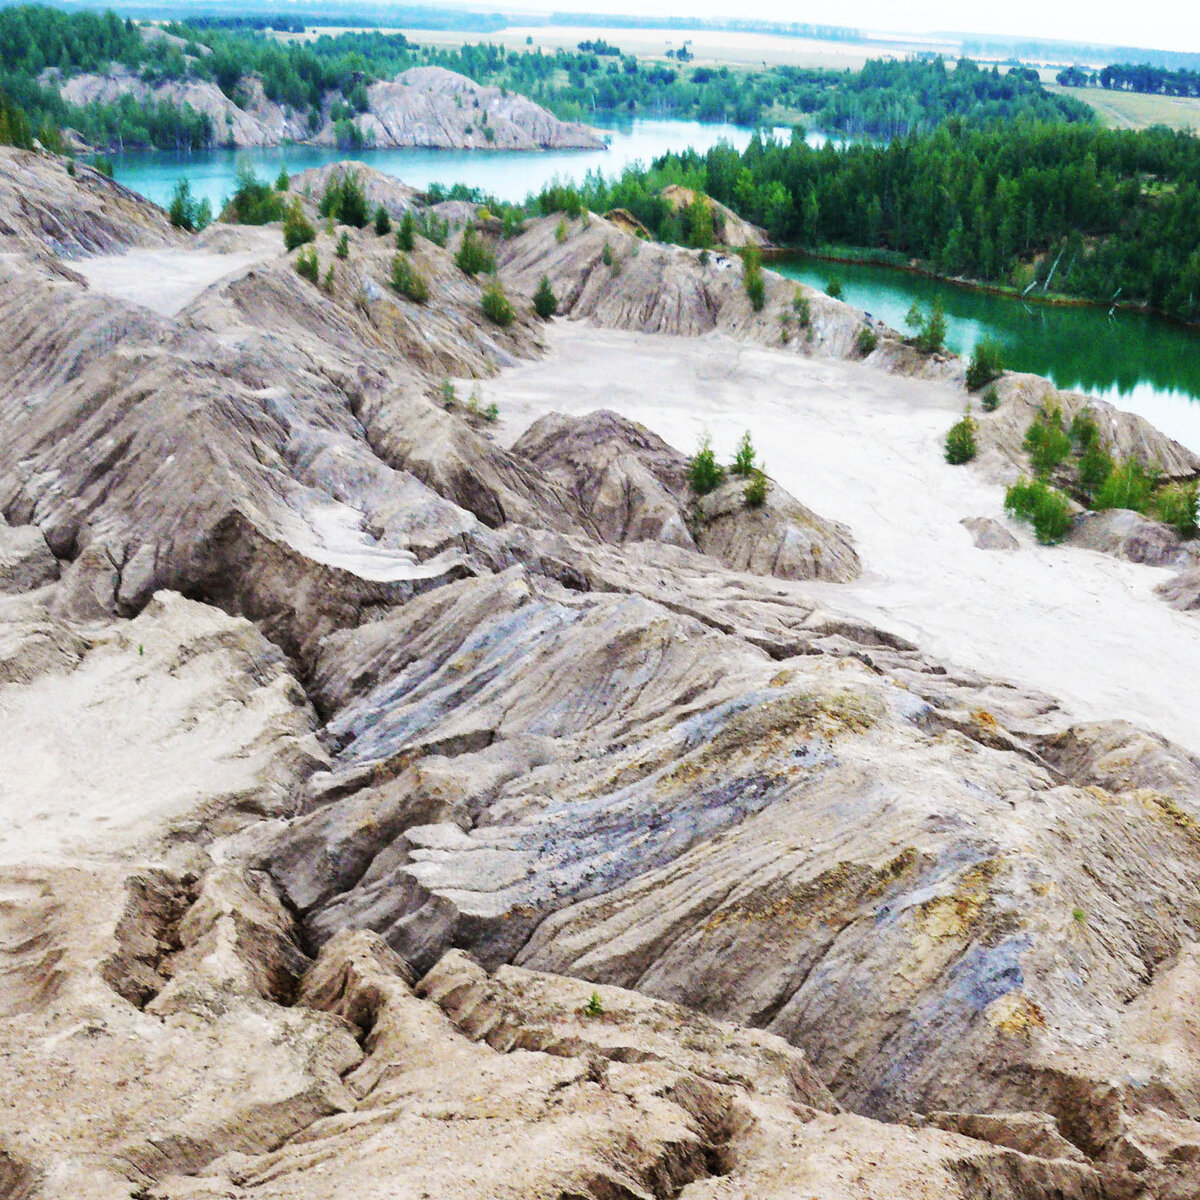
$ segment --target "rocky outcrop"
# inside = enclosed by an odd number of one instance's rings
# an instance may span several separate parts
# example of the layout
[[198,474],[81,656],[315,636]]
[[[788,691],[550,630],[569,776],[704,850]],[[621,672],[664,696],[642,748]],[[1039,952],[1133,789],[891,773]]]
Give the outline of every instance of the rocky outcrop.
[[360,160],[348,160],[339,163],[309,168],[290,177],[289,192],[306,200],[313,206],[318,206],[331,180],[336,180],[351,172],[356,176],[365,196],[369,213],[374,214],[378,206],[384,207],[395,222],[401,219],[406,212],[419,209],[423,201],[423,194],[400,180],[379,170]]
[[1129,510],[1116,509],[1082,514],[1072,528],[1069,539],[1072,544],[1110,554],[1128,561],[1157,566],[1175,566],[1188,559],[1187,550],[1175,532],[1168,526]]
[[[559,241],[542,221],[501,249],[519,317],[507,331],[480,323],[478,285],[423,239],[412,256],[431,284],[429,306],[402,301],[386,285],[395,242],[355,230],[343,261],[324,232],[314,245],[331,285],[314,289],[282,254],[230,273],[171,316],[158,315],[17,248],[2,262],[0,366],[9,389],[0,420],[0,547],[18,526],[34,527],[63,573],[57,581],[32,532],[18,535],[19,592],[0,594],[0,1055],[0,1188],[35,1197],[326,1198],[332,1187],[354,1195],[795,1196],[927,1195],[938,1200],[1179,1200],[1191,1194],[1200,1146],[1200,1066],[1190,999],[1200,984],[1200,762],[1134,724],[1075,721],[1049,696],[945,663],[839,602],[836,580],[859,565],[843,532],[771,486],[764,511],[748,512],[735,483],[693,502],[678,451],[610,412],[546,420],[507,446],[443,384],[537,353],[543,342],[522,289],[540,243],[568,306],[631,322],[637,308],[682,330],[713,265],[662,247],[657,292],[620,293],[635,268],[571,292],[570,257],[613,232],[594,217]],[[730,330],[744,290],[733,276],[709,316]],[[833,346],[849,318],[831,301],[813,306]]]
[[1156,464],[1167,479],[1190,479],[1200,474],[1200,456],[1161,433],[1143,417],[1119,409],[1105,401],[1079,393],[1059,391],[1043,377],[1008,372],[995,385],[1001,403],[993,413],[974,411],[977,422],[981,464],[998,478],[1008,482],[1030,470],[1023,439],[1031,422],[1046,405],[1058,405],[1068,425],[1077,413],[1088,411],[1095,419],[1106,447],[1115,458],[1135,457],[1145,464]]
[[[605,143],[587,126],[562,121],[524,96],[499,88],[479,85],[466,77],[439,67],[421,67],[408,69],[392,80],[376,81],[367,88],[368,108],[353,119],[366,143],[376,148],[408,147],[491,150],[604,149]],[[63,80],[52,72],[45,75],[42,83],[57,87],[63,99],[71,105],[112,104],[129,95],[141,103],[185,105],[210,119],[215,144],[241,147],[274,146],[286,141],[336,147],[343,134],[332,117],[333,102],[342,98],[337,92],[326,96],[322,104],[323,119],[315,133],[310,125],[308,109],[298,110],[269,99],[255,76],[242,80],[235,100],[209,80],[195,79],[149,83],[124,67],[115,66],[106,74],[79,74]]]
[[39,530],[30,526],[10,528],[0,515],[0,593],[20,593],[30,591],[55,581],[59,574],[58,564]]
[[[605,143],[585,125],[564,122],[520,94],[478,83],[444,68],[431,66],[410,68],[389,81],[376,82],[367,89],[369,106],[357,123],[367,141],[378,147],[414,147],[493,150],[604,149]],[[336,144],[334,130],[328,125],[314,140],[319,143]]]
[[1156,590],[1159,595],[1174,607],[1182,611],[1188,612],[1200,610],[1200,567],[1194,567],[1179,574],[1170,580],[1160,584]]
[[979,517],[962,518],[961,523],[970,534],[976,547],[985,550],[1015,550],[1019,548],[1019,542],[1001,523],[991,518]]
[[259,80],[246,80],[239,103],[230,98],[212,80],[188,79],[150,83],[126,68],[116,65],[108,73],[75,75],[63,80],[45,76],[43,84],[56,85],[64,101],[75,106],[85,106],[92,103],[113,104],[128,96],[143,104],[169,104],[180,107],[187,106],[210,119],[214,144],[242,147],[273,146],[282,142],[303,140],[309,133],[306,111],[291,111],[265,97]]
[[[694,336],[715,332],[806,356],[851,359],[862,357],[856,339],[868,327],[876,334],[877,346],[866,358],[872,366],[899,374],[959,382],[965,379],[965,364],[950,354],[922,355],[899,334],[860,310],[764,269],[765,303],[756,313],[744,289],[744,267],[739,256],[719,250],[702,251],[644,241],[624,222],[591,215],[573,220],[552,216],[529,222],[524,234],[496,246],[503,273],[514,286],[532,293],[543,273],[551,280],[563,317],[585,319],[608,328]],[[1058,392],[1047,379],[1007,372],[996,386],[1002,403],[993,413],[975,411],[980,448],[979,465],[994,478],[1009,484],[1029,468],[1022,444],[1027,427],[1047,400],[1059,404],[1068,423],[1075,413],[1087,408],[1095,415],[1108,448],[1115,455],[1158,464],[1167,478],[1188,479],[1200,475],[1200,458],[1137,415],[1080,393]],[[792,304],[798,294],[808,302],[809,323],[802,327]],[[566,236],[558,238],[560,220]]]
[[697,549],[733,569],[788,579],[825,579],[844,583],[859,574],[859,563],[848,530],[811,512],[772,482],[768,487],[765,502],[756,509],[744,500],[746,481],[734,478],[703,498],[692,491],[688,478],[686,458],[644,427],[603,409],[578,419],[554,414],[538,419],[513,446],[514,452],[531,460],[537,468],[570,489],[606,540],[617,542],[651,540]]
[[[433,385],[422,367],[457,372],[486,369],[488,350],[533,345],[529,321],[481,338],[475,326],[479,289],[442,256],[446,283],[437,321],[429,326],[382,290],[392,254],[383,248],[344,270],[344,289],[330,297],[300,279],[286,258],[245,271],[204,294],[174,322],[90,293],[71,281],[26,270],[4,289],[10,328],[30,332],[7,343],[3,355],[13,403],[7,414],[0,506],[16,522],[37,524],[58,556],[72,561],[62,596],[80,600],[79,617],[136,612],[162,586],[204,595],[258,618],[291,651],[371,605],[396,600],[470,571],[477,519],[378,457],[363,424],[371,425],[381,444],[397,442],[396,428],[444,418],[420,393]],[[503,488],[481,484],[458,492],[488,519],[494,513],[482,500]],[[501,451],[461,448],[478,480]],[[106,324],[120,340],[119,348],[96,335]],[[521,465],[504,461],[509,478],[522,479]],[[429,355],[427,335],[440,337],[441,351]],[[405,343],[419,347],[409,359],[396,352]],[[332,262],[332,244],[318,248]],[[459,443],[474,436],[462,425]]]

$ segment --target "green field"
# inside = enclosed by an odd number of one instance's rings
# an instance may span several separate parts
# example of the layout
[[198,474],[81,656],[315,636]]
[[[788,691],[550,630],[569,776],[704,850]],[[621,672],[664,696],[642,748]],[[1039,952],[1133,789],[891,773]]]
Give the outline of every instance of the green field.
[[[397,28],[386,32],[401,32],[420,45],[450,47],[488,42],[514,49],[540,50],[549,54],[560,48],[574,50],[580,41],[602,39],[641,59],[666,61],[666,50],[679,48],[686,39],[695,58],[691,66],[763,67],[784,64],[793,66],[858,71],[869,58],[903,58],[926,49],[956,54],[958,45],[949,42],[872,39],[859,43],[834,42],[763,34],[700,30],[672,30],[576,26],[516,26],[493,32]],[[307,40],[350,30],[314,26],[304,34],[275,34],[282,40]]]
[[1088,104],[1096,110],[1104,124],[1109,128],[1142,129],[1157,125],[1200,132],[1200,99],[1172,97],[1106,90],[1099,88],[1066,88],[1047,82],[1046,90],[1053,93],[1069,95]]

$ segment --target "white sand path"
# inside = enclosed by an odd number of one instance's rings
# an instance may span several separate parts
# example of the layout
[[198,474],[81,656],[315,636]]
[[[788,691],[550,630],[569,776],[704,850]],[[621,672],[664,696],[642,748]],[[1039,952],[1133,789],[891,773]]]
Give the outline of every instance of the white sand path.
[[[1171,573],[1069,546],[1042,547],[1003,514],[1003,490],[971,467],[950,467],[941,458],[944,432],[963,408],[962,392],[950,386],[894,376],[852,362],[811,360],[714,336],[696,339],[613,332],[559,320],[550,330],[551,354],[542,361],[514,368],[481,385],[484,402],[495,400],[501,409],[500,437],[511,442],[537,417],[549,411],[581,413],[604,407],[641,422],[687,453],[707,431],[722,457],[729,457],[742,431],[749,429],[771,475],[809,507],[851,526],[864,566],[864,575],[851,585],[807,584],[834,611],[858,615],[911,639],[930,654],[1050,693],[1080,719],[1128,718],[1200,752],[1200,616],[1173,611],[1152,590]],[[979,551],[959,521],[964,516],[990,516],[1007,523],[1022,543],[1018,552]]]
[[148,308],[161,315],[174,316],[204,290],[218,281],[281,254],[284,248],[277,228],[245,228],[238,231],[237,248],[220,251],[202,245],[136,249],[117,254],[95,256],[70,262],[71,268],[86,278],[92,288],[113,297]]

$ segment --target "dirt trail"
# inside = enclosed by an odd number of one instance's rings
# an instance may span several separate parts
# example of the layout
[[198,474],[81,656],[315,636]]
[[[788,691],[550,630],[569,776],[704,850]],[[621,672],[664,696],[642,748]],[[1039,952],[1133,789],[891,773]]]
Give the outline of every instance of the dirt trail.
[[72,263],[72,269],[84,276],[95,290],[167,316],[174,316],[204,290],[220,280],[281,254],[283,249],[277,229],[239,227],[236,248],[190,247],[138,248],[121,253],[84,258]]

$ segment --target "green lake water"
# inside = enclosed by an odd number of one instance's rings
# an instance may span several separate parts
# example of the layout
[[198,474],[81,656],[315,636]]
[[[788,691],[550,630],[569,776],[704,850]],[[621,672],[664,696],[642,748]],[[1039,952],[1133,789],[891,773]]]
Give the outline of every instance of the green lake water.
[[1061,389],[1085,392],[1142,415],[1164,432],[1200,453],[1200,334],[1157,317],[1119,310],[1111,315],[1103,308],[1052,306],[991,294],[881,266],[824,262],[803,256],[788,256],[770,261],[770,268],[822,290],[832,274],[843,283],[843,299],[906,334],[905,317],[915,299],[927,308],[939,299],[947,315],[947,347],[966,356],[979,338],[987,334],[1003,343],[1006,365],[1013,369],[1048,376]]

